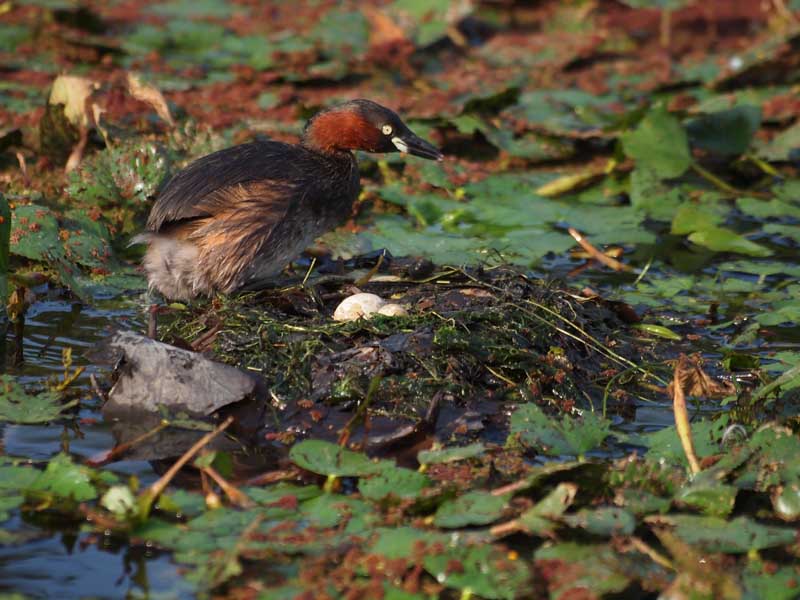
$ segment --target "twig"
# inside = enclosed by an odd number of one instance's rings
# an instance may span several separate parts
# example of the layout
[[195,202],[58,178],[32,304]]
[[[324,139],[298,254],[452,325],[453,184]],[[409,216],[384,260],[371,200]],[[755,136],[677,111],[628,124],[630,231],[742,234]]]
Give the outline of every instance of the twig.
[[782,174],[770,164],[756,156],[752,154],[748,154],[744,157],[749,160],[754,164],[767,175],[774,177],[782,177]]
[[607,255],[599,250],[593,245],[586,240],[584,236],[574,228],[569,227],[568,232],[591,257],[612,269],[616,271],[629,271],[633,270],[631,266],[625,264]]
[[362,286],[368,283],[371,279],[378,271],[383,262],[384,254],[380,254],[376,263],[365,275],[354,282],[354,285],[358,287]]
[[734,187],[726,181],[724,181],[709,171],[693,161],[692,168],[701,177],[724,192],[726,192],[735,196],[744,196],[746,195],[755,196],[756,192],[745,192]]
[[506,377],[491,367],[485,364],[485,368],[493,375],[499,379],[503,381],[512,387],[517,387],[518,384],[512,380]]
[[18,161],[21,173],[26,187],[30,187],[31,181],[28,174],[26,160],[24,155],[20,152],[16,152],[16,157]]
[[85,126],[80,128],[80,136],[78,141],[71,151],[64,168],[64,173],[68,174],[79,166],[82,160],[84,152],[88,142],[88,130]]
[[144,519],[148,516],[153,503],[184,465],[190,461],[198,452],[232,424],[234,420],[233,416],[229,416],[221,425],[201,438],[180,457],[165,474],[156,481],[140,495],[138,501],[140,518]]
[[301,286],[302,287],[304,287],[314,268],[316,264],[316,257],[312,257],[312,259],[308,269],[302,281]]
[[106,455],[96,458],[88,458],[85,462],[88,466],[97,467],[107,464],[118,457],[122,455],[137,445],[157,434],[164,429],[169,426],[169,422],[163,419],[158,425],[151,430],[129,441],[115,446],[110,450],[104,453]]
[[218,322],[210,328],[211,329],[191,343],[192,350],[199,352],[203,351],[207,344],[212,343],[222,328],[222,322]]
[[243,508],[249,508],[256,505],[247,495],[224,479],[212,466],[206,466],[201,469],[212,479],[216,482],[233,504]]
[[288,480],[294,479],[298,477],[300,473],[299,469],[292,468],[290,469],[267,472],[252,478],[247,481],[247,486],[262,486]]
[[82,374],[85,369],[85,366],[81,366],[76,368],[72,374],[65,373],[64,380],[58,383],[54,388],[54,390],[60,392],[64,390],[78,378]]
[[94,373],[90,373],[90,380],[93,390],[98,397],[104,401],[107,399],[107,395],[105,393],[100,387],[98,383],[97,379]]
[[519,490],[526,489],[531,486],[530,478],[526,478],[521,480],[511,483],[495,489],[490,492],[492,496],[501,496],[519,491]]
[[518,519],[513,519],[513,520],[493,526],[489,530],[490,535],[495,538],[503,537],[525,529]]
[[632,536],[630,540],[633,547],[640,552],[647,555],[654,562],[667,569],[671,570],[675,570],[673,563],[666,557],[654,549],[639,538]]
[[688,360],[685,354],[681,354],[675,368],[673,387],[673,409],[677,433],[681,442],[683,449],[689,463],[690,469],[693,475],[700,472],[701,468],[695,452],[691,435],[691,430],[682,382],[684,372],[686,368]]
[[636,279],[632,285],[637,286],[646,275],[649,271],[655,257],[651,255],[644,267],[640,272]]
[[343,447],[347,444],[352,433],[352,429],[358,421],[362,418],[366,421],[367,410],[375,393],[379,387],[382,377],[378,375],[371,379],[365,399],[360,403],[352,417],[345,425],[340,433],[338,440],[338,444]]

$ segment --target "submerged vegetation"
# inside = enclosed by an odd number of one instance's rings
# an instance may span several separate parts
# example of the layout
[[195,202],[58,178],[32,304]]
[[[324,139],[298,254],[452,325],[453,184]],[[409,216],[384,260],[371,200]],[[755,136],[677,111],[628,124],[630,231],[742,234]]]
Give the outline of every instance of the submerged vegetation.
[[[5,309],[0,404],[0,596],[20,597],[413,598],[795,598],[800,596],[800,440],[797,414],[800,403],[800,238],[799,3],[657,2],[591,0],[493,3],[401,0],[371,3],[143,2],[24,1],[0,3],[0,294]],[[324,237],[269,290],[150,308],[139,264],[141,250],[130,246],[164,180],[198,156],[259,135],[296,142],[304,121],[319,108],[358,96],[396,108],[418,134],[440,145],[448,159],[439,165],[398,155],[360,156],[363,192],[346,226]],[[206,418],[168,411],[133,421],[104,419],[100,410],[115,382],[102,341],[116,329],[145,329],[148,314],[158,339],[235,366],[259,378],[254,399]],[[404,314],[341,322],[331,318],[341,299],[368,291],[402,306]]]

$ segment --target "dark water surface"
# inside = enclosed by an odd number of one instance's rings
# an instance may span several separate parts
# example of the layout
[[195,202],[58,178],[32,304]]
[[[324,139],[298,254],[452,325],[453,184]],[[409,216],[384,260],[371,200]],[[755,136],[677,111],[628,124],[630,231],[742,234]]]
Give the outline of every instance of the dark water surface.
[[[189,586],[182,581],[177,568],[165,554],[158,555],[145,548],[133,548],[110,537],[80,532],[80,523],[47,521],[39,514],[29,521],[26,515],[16,515],[2,525],[5,531],[30,534],[27,541],[19,545],[0,546],[0,591],[17,592],[33,598],[53,599],[104,598],[175,598],[188,596]],[[112,307],[90,307],[61,300],[45,300],[32,304],[26,316],[23,343],[23,364],[14,365],[15,343],[12,332],[7,335],[5,353],[5,371],[18,376],[21,381],[31,383],[63,374],[62,349],[73,348],[73,366],[87,366],[75,385],[85,392],[78,415],[79,431],[67,426],[14,425],[0,424],[0,442],[6,456],[27,457],[32,461],[45,461],[66,448],[77,462],[98,455],[114,446],[114,438],[99,413],[100,400],[92,390],[90,375],[101,377],[106,369],[93,363],[99,343],[116,329],[143,330],[142,307],[132,301]],[[157,478],[150,463],[143,461],[118,461],[105,468],[124,477],[135,475],[144,486]]]

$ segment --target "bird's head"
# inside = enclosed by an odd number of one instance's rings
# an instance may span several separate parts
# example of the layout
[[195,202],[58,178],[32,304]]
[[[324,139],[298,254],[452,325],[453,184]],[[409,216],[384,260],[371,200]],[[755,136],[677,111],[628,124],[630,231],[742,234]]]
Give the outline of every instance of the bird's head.
[[303,143],[307,146],[325,152],[360,150],[375,153],[401,152],[432,160],[443,160],[443,155],[438,149],[412,132],[395,112],[377,103],[363,99],[357,99],[325,109],[311,118],[304,130]]

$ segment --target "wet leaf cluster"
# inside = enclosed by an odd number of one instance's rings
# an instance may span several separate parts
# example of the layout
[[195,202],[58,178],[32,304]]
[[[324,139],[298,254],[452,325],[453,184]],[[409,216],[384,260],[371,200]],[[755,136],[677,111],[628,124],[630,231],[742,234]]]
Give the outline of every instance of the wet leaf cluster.
[[[788,457],[799,451],[797,436],[782,427],[764,426],[726,447],[717,445],[701,475],[688,479],[682,466],[669,460],[629,457],[614,461],[579,460],[537,465],[507,462],[515,438],[527,427],[518,425],[506,446],[451,448],[449,454],[419,453],[419,470],[397,466],[393,460],[377,460],[321,440],[307,440],[293,445],[288,460],[320,483],[243,486],[236,492],[248,498],[248,507],[218,506],[197,492],[178,491],[161,496],[155,514],[144,520],[137,514],[137,487],[105,472],[81,466],[62,453],[38,468],[4,458],[0,500],[5,511],[19,507],[29,515],[46,511],[65,515],[87,510],[95,527],[130,536],[131,543],[169,550],[186,569],[185,578],[198,591],[241,593],[255,585],[270,597],[298,597],[306,593],[335,597],[379,591],[399,597],[424,598],[452,589],[486,598],[565,597],[588,588],[595,593],[652,594],[688,590],[719,598],[754,597],[791,598],[798,574],[796,529],[788,524],[800,517],[800,472]],[[517,409],[528,416],[531,403]]]

